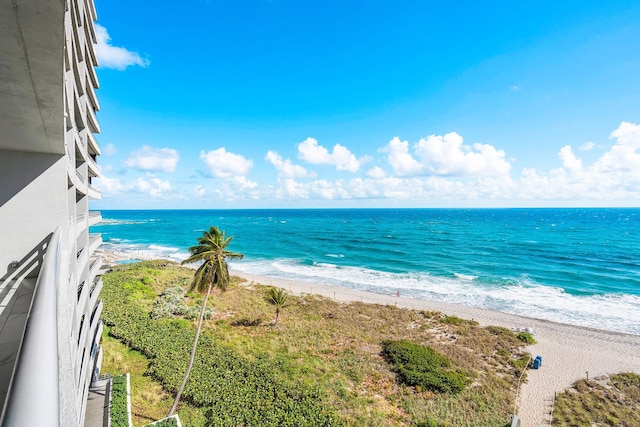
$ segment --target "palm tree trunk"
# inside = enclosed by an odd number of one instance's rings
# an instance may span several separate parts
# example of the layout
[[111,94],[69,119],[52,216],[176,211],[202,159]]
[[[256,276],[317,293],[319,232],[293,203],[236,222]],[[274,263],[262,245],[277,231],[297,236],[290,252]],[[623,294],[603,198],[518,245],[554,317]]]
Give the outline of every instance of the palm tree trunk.
[[277,326],[278,322],[279,314],[280,310],[278,309],[276,309],[276,315],[275,319],[274,326]]
[[195,336],[192,349],[191,351],[190,360],[186,370],[181,384],[178,390],[176,395],[172,406],[167,416],[168,417],[173,415],[176,409],[178,404],[191,371],[194,361],[198,342],[206,307],[207,302],[212,288],[213,283],[210,281],[207,291],[200,313]]

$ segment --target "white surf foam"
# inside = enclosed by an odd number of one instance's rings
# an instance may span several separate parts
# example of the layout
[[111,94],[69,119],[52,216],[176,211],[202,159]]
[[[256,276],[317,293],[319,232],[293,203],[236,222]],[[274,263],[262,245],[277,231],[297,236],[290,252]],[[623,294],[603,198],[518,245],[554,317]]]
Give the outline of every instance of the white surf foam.
[[544,286],[524,277],[497,284],[478,281],[476,276],[457,274],[453,277],[445,277],[426,274],[399,274],[354,267],[345,267],[322,263],[306,265],[294,260],[238,262],[231,264],[232,268],[246,273],[320,284],[325,284],[392,295],[399,291],[406,297],[467,305],[565,323],[640,335],[640,297],[622,294],[598,295],[572,295],[557,287]]

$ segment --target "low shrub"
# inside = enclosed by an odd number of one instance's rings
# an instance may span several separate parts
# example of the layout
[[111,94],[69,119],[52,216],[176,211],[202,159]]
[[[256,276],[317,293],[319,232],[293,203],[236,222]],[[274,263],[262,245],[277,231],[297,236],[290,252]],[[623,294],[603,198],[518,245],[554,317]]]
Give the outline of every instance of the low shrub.
[[519,358],[509,360],[509,363],[517,370],[514,374],[518,376],[526,369],[532,367],[533,361],[531,354],[525,351]]
[[461,392],[471,381],[469,375],[463,371],[447,369],[451,367],[451,361],[441,354],[430,348],[407,340],[383,342],[383,353],[387,360],[392,364],[402,383],[435,392],[456,394]]
[[517,338],[521,341],[527,344],[532,345],[536,343],[535,339],[530,333],[526,332],[522,332],[518,333]]
[[497,336],[513,336],[515,335],[513,331],[507,328],[498,326],[490,326],[486,327],[486,329],[493,334]]
[[111,396],[110,409],[111,427],[129,427],[129,423],[127,387],[127,380],[125,375],[113,377],[112,381]]
[[441,323],[453,325],[460,325],[466,322],[465,321],[465,320],[458,317],[454,315],[445,315],[440,321]]
[[[194,320],[200,317],[201,306],[188,306],[185,301],[185,297],[183,289],[179,286],[172,286],[166,288],[158,299],[154,302],[151,314],[151,319],[172,318],[182,317],[189,320]],[[204,317],[206,319],[212,319],[213,313],[210,307],[206,307]]]
[[175,415],[174,416],[157,421],[154,423],[148,424],[143,427],[178,427],[179,425]]

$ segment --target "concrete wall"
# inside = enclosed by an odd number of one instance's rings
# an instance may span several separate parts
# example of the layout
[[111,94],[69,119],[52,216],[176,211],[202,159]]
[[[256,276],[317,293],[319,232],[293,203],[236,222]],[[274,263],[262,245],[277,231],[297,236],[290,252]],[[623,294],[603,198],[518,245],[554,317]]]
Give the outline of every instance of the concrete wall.
[[[67,161],[65,156],[53,154],[43,154],[8,151],[0,151],[0,213],[0,278],[9,272],[9,262],[22,260],[59,225],[67,225],[69,220],[67,216]],[[63,227],[64,238],[69,227]]]

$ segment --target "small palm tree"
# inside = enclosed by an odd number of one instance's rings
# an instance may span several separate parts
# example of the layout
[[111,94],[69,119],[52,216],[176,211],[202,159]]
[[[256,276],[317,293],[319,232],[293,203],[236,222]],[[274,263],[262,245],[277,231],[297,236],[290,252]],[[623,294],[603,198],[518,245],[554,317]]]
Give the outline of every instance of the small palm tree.
[[267,295],[267,301],[276,307],[276,315],[275,319],[274,326],[277,326],[279,315],[281,310],[285,305],[287,300],[288,294],[284,289],[278,288],[270,288]]
[[225,232],[216,227],[211,226],[208,231],[204,231],[202,236],[198,238],[198,244],[189,248],[190,256],[181,263],[186,264],[201,262],[200,267],[195,271],[190,290],[200,292],[207,291],[201,308],[189,363],[186,370],[181,384],[178,390],[173,404],[167,416],[173,415],[176,409],[193,365],[197,346],[208,299],[213,286],[225,292],[229,283],[229,276],[227,259],[241,259],[244,255],[226,250],[233,237],[226,237]]

